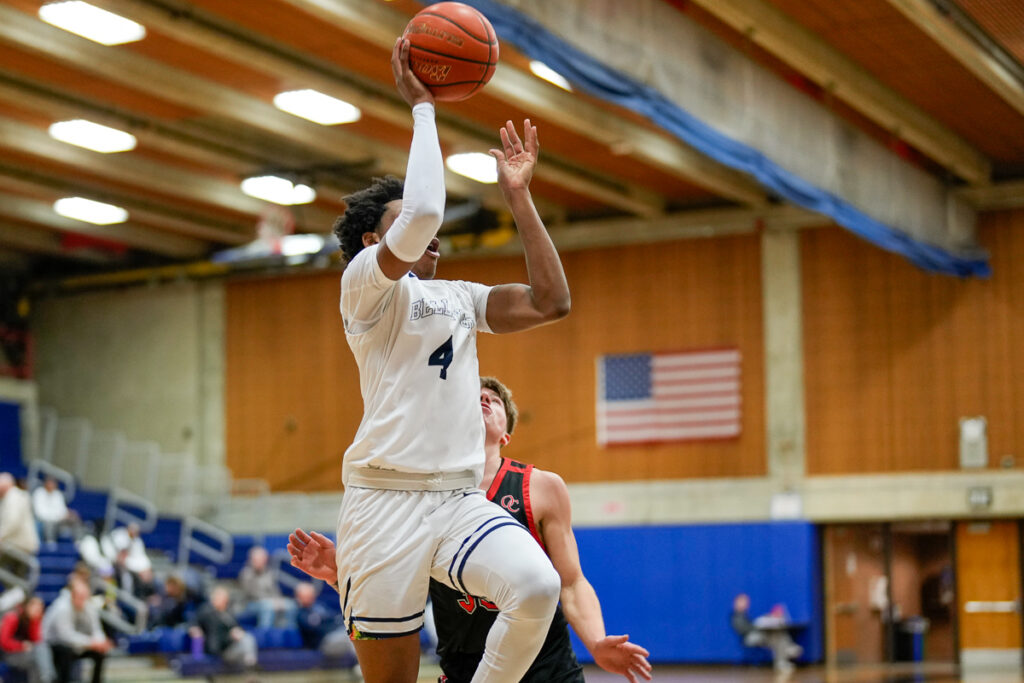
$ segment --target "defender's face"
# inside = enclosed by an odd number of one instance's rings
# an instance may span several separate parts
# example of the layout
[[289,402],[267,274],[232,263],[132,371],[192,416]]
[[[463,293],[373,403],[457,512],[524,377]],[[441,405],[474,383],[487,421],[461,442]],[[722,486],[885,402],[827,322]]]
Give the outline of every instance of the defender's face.
[[[427,247],[423,255],[414,263],[410,269],[417,277],[423,280],[429,280],[435,278],[437,263],[440,256],[439,247],[439,241],[435,236]],[[389,201],[381,218],[378,230],[379,237],[383,237],[402,211],[402,199]]]
[[485,444],[489,445],[502,442],[504,438],[507,443],[507,417],[504,403],[499,395],[493,389],[482,387],[480,394],[480,399],[485,429]]

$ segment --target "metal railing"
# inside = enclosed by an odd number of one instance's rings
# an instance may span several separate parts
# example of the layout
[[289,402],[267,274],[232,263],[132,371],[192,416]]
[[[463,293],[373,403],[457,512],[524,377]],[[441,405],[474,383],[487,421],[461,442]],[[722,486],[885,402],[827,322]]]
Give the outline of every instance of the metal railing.
[[4,566],[0,566],[0,580],[8,590],[15,587],[21,588],[27,596],[34,591],[38,583],[40,572],[40,565],[38,559],[33,555],[13,546],[9,542],[0,541],[0,559],[10,558],[27,569],[27,576],[22,576],[11,571]]
[[129,621],[121,612],[107,605],[101,609],[99,615],[101,620],[117,630],[130,635],[136,635],[146,631],[148,620],[148,605],[131,593],[99,577],[94,576],[91,580],[91,586],[95,592],[114,596],[117,604],[126,606],[133,613],[133,620]]
[[26,477],[26,484],[29,491],[33,490],[37,485],[41,484],[44,478],[51,477],[63,486],[63,493],[66,503],[70,503],[74,498],[77,492],[77,486],[74,476],[66,470],[44,460],[34,459],[29,464]]
[[57,427],[59,418],[55,409],[47,407],[41,407],[39,410],[40,428],[40,442],[38,446],[38,458],[48,463],[53,463]]
[[[193,516],[186,516],[182,523],[177,562],[180,567],[188,564],[190,555],[192,551],[216,564],[226,564],[232,559],[233,549],[233,538],[231,534],[217,526],[213,525]],[[221,547],[215,547],[200,536],[204,536],[218,543]]]
[[83,418],[60,418],[56,423],[52,458],[51,462],[73,473],[78,479],[82,479],[88,465],[89,444],[92,433],[92,423]]
[[131,464],[121,472],[121,486],[155,503],[159,480],[159,465],[161,457],[161,453],[158,443],[149,442],[130,442],[125,445],[123,461]]
[[[137,524],[141,532],[145,533],[155,528],[158,518],[157,508],[151,501],[123,488],[115,487],[108,496],[105,518],[105,529],[113,529],[119,523],[126,525]],[[137,515],[133,508],[138,510],[143,514]]]
[[124,454],[126,442],[125,435],[119,431],[94,429],[89,437],[83,471],[76,473],[84,487],[92,489],[113,489],[121,485],[120,479],[124,468]]

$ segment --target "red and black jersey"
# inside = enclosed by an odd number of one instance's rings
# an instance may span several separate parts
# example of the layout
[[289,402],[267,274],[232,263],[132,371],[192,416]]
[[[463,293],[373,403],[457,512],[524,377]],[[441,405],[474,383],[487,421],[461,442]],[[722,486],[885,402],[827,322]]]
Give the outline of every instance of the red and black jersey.
[[[487,635],[497,616],[497,607],[484,599],[460,593],[439,582],[430,580],[430,592],[438,638],[438,653],[442,670],[448,683],[469,683],[483,654]],[[581,667],[572,649],[566,620],[559,605],[556,610],[545,641],[533,664],[521,680],[525,683],[572,683],[584,680]],[[502,458],[501,464],[487,493],[488,499],[502,507],[528,529],[540,545],[544,547],[534,519],[530,496],[530,480],[534,466]]]

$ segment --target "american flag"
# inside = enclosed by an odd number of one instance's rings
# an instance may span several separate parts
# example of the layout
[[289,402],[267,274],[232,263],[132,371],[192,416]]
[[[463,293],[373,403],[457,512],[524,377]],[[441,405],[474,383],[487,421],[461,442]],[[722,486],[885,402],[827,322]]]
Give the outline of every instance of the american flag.
[[740,354],[738,348],[678,353],[646,353],[600,356],[598,363],[597,428],[600,445],[739,437],[741,427]]

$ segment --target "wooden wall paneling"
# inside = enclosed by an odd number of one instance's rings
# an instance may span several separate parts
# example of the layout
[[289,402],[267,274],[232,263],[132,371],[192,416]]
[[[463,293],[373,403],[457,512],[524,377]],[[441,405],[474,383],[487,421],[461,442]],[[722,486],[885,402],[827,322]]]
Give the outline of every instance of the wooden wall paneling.
[[[263,477],[273,486],[309,490],[335,490],[340,488],[341,456],[357,429],[362,407],[355,364],[348,349],[337,310],[339,280],[337,274],[230,283],[227,288],[227,461],[237,477]],[[305,471],[309,475],[296,480]]]
[[[479,335],[480,371],[498,376],[511,387],[523,414],[507,454],[559,472],[569,481],[631,480],[764,475],[764,382],[759,240],[757,235],[565,254],[564,261],[573,294],[573,312],[564,322],[513,335]],[[278,487],[283,482],[303,491],[337,489],[341,458],[358,425],[362,409],[355,366],[346,343],[338,311],[339,273],[330,274],[229,283],[227,297],[227,377],[228,463],[237,476],[264,476]],[[596,358],[603,353],[680,350],[738,345],[743,355],[743,431],[740,439],[601,449],[596,444],[595,420]],[[438,276],[493,284],[527,281],[522,257],[472,261],[442,261]],[[290,481],[311,465],[335,457],[337,463],[302,482]]]
[[989,422],[990,465],[997,465],[1001,455],[1019,452],[1024,444],[1020,417],[1024,412],[1024,358],[1016,351],[1024,345],[1024,271],[1014,265],[1024,258],[1024,211],[983,215],[980,239],[991,250],[994,275],[990,280],[965,280],[926,273],[835,228],[803,232],[802,238],[805,368],[807,415],[808,473],[817,474],[958,469],[958,419],[964,416],[985,415]]
[[[521,334],[480,337],[481,370],[504,378],[528,416],[508,451],[511,456],[527,459],[559,472],[569,481],[594,481],[699,477],[755,476],[764,474],[763,329],[761,321],[759,241],[754,235],[736,238],[688,241],[639,247],[574,252],[562,255],[573,296],[573,314],[555,325]],[[737,440],[605,448],[597,447],[595,427],[596,358],[601,354],[717,347],[738,345],[743,355],[743,435]],[[438,276],[492,283],[526,280],[522,259],[444,263]]]

